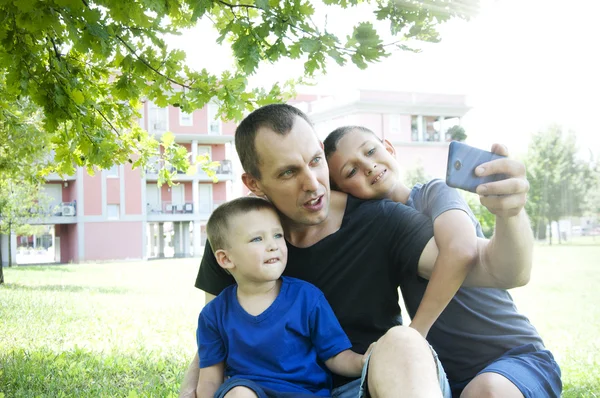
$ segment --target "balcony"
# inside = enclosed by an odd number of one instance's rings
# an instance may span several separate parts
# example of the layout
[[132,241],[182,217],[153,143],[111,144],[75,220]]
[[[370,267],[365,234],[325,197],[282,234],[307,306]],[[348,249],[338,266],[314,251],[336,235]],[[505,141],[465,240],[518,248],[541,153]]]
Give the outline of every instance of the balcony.
[[147,203],[147,220],[156,222],[167,221],[192,221],[201,219],[204,220],[208,219],[214,207],[222,203],[202,203],[199,205],[198,214],[194,214],[194,203],[190,202],[179,203],[179,204],[168,201],[162,201],[161,204],[155,204]]
[[[197,180],[200,182],[212,182],[212,179],[199,167],[195,175],[189,175],[184,171],[177,170],[177,174],[174,179],[176,181],[192,181]],[[217,177],[218,181],[227,181],[233,179],[233,168],[231,160],[221,160],[219,165],[216,170]],[[158,178],[158,172],[160,168],[157,162],[147,165],[145,169],[147,181],[156,181]],[[175,170],[172,167],[171,170]]]
[[30,210],[32,218],[27,222],[30,224],[37,225],[60,224],[71,224],[77,222],[77,212],[76,201],[70,202],[62,202],[57,205],[51,205],[46,208],[42,207],[37,207]]

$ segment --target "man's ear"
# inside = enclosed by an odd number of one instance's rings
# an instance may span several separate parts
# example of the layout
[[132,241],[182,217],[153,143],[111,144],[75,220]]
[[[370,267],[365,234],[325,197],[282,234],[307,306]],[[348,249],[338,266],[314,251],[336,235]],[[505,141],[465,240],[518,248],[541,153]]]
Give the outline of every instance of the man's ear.
[[223,269],[230,270],[234,268],[235,267],[230,257],[227,252],[223,249],[218,249],[214,254],[216,259],[218,263]]
[[395,157],[396,155],[394,146],[391,143],[391,142],[386,139],[383,142],[383,144],[385,148],[389,153]]
[[259,197],[266,197],[265,193],[261,190],[260,184],[257,178],[252,175],[248,173],[243,173],[242,176],[242,180],[243,182],[250,191],[255,195]]

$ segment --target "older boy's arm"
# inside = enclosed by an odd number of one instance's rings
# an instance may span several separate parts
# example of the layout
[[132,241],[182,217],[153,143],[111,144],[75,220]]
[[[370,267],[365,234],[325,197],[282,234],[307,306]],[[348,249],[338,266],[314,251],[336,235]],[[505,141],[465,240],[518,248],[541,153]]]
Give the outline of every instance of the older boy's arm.
[[434,264],[429,283],[416,313],[410,325],[425,337],[426,337],[431,327],[456,293],[464,281],[477,259],[478,253],[477,238],[473,224],[468,215],[463,210],[452,210],[444,212],[434,220],[434,236],[439,252]]
[[[501,173],[510,176],[504,180],[480,185],[477,189],[482,204],[491,212],[496,215],[496,226],[494,234],[490,241],[480,241],[480,256],[479,267],[493,277],[499,287],[508,288],[522,286],[528,283],[531,271],[534,239],[529,220],[524,210],[529,184],[526,178],[525,166],[520,162],[509,158],[492,161],[482,165],[476,171],[477,175],[484,176]],[[501,155],[508,156],[507,148],[495,143],[491,151]]]
[[[507,179],[500,181],[480,185],[477,190],[482,204],[488,208],[496,217],[496,230],[491,240],[478,239],[478,258],[473,268],[465,280],[464,286],[489,287],[508,289],[524,285],[529,281],[532,265],[533,237],[528,218],[524,210],[529,184],[526,178],[525,168],[522,163],[513,159],[505,158],[492,161],[479,166],[484,170],[477,169],[476,173],[480,176],[485,176],[500,173],[508,175]],[[419,276],[430,279],[438,252],[437,244],[432,239],[426,246],[421,255],[418,267]],[[508,152],[505,147],[495,143],[492,152],[507,156]]]
[[[197,348],[193,359],[188,367],[181,385],[180,389],[179,398],[196,398],[196,392],[199,386],[199,358]],[[205,305],[209,303],[215,296],[211,294],[205,292]]]
[[217,364],[209,367],[203,368],[199,370],[199,379],[198,388],[196,394],[198,398],[213,398],[216,392],[223,382],[224,378],[224,361]]

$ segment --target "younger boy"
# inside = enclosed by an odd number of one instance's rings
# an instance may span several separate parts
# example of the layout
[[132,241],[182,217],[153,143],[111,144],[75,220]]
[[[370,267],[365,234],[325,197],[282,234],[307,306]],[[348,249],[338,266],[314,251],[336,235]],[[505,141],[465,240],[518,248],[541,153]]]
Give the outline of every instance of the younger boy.
[[447,374],[454,397],[474,397],[494,395],[505,397],[559,397],[562,389],[560,368],[549,351],[544,348],[542,339],[526,317],[518,312],[510,295],[506,290],[481,288],[460,288],[466,276],[467,284],[472,256],[476,253],[477,237],[483,237],[481,228],[468,206],[456,190],[449,188],[442,180],[433,180],[423,185],[417,185],[411,190],[400,181],[399,167],[393,146],[387,141],[383,142],[369,129],[357,126],[349,126],[336,129],[325,139],[324,148],[329,167],[332,187],[363,199],[386,198],[408,205],[430,217],[434,223],[434,236],[440,252],[429,282],[416,276],[404,278],[400,285],[407,308],[413,319],[411,325],[423,334],[437,352]]
[[272,204],[261,198],[243,197],[221,205],[212,214],[207,225],[208,239],[220,266],[231,274],[237,281],[204,307],[199,317],[197,337],[200,364],[198,397],[225,397],[241,394],[252,397],[295,396],[331,396],[331,376],[327,370],[349,377],[360,377],[366,356],[349,351],[352,346],[322,293],[312,285],[294,278],[282,277],[287,261],[287,248],[278,214]]

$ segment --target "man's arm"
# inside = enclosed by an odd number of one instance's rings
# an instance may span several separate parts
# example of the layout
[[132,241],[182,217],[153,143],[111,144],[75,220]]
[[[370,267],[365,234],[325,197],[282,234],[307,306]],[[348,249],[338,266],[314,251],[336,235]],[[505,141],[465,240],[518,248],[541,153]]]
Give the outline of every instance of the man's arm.
[[[182,398],[195,398],[199,387],[199,360],[198,351],[196,348],[194,357],[189,366],[184,376],[180,390],[179,397]],[[215,296],[209,293],[205,293],[205,305],[215,298]]]
[[426,337],[431,327],[462,285],[477,259],[478,253],[478,243],[475,229],[471,220],[465,212],[459,209],[446,211],[434,220],[434,234],[435,242],[440,251],[435,261],[429,283],[416,313],[412,320],[410,326]]
[[[525,168],[521,162],[508,158],[491,161],[482,165],[475,172],[480,176],[502,173],[510,177],[504,180],[480,185],[477,190],[482,204],[488,208],[496,217],[496,230],[491,240],[478,239],[478,253],[477,260],[472,270],[466,279],[464,284],[468,286],[491,287],[507,289],[525,285],[529,280],[532,264],[533,237],[528,218],[524,210],[529,184],[526,179]],[[438,252],[437,244],[430,241],[423,251],[419,260],[418,271],[420,276],[430,279]],[[507,156],[508,152],[505,147],[495,144],[492,148],[493,152]]]

